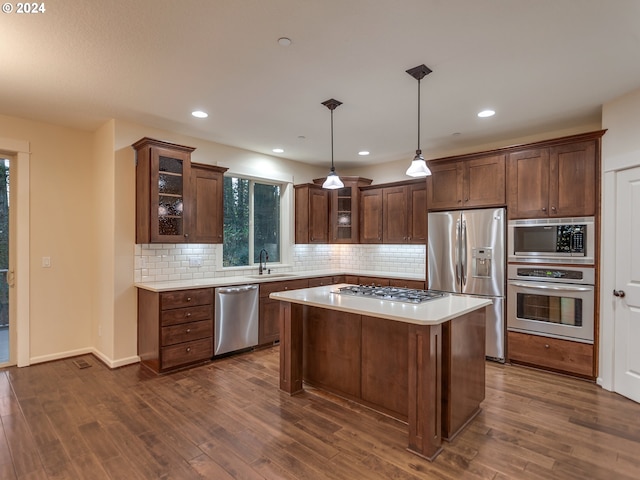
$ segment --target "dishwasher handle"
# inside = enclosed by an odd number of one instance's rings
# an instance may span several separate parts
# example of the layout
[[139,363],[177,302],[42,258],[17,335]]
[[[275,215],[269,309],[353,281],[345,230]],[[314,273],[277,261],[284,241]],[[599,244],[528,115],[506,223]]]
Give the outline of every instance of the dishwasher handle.
[[244,286],[217,288],[215,293],[222,294],[236,294],[243,293],[249,291],[257,290],[259,285],[242,285]]

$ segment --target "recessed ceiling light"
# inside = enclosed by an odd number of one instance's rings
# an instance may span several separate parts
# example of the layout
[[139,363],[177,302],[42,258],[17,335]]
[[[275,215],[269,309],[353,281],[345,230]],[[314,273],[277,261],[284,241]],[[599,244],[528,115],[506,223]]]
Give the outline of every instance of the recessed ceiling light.
[[292,43],[291,39],[290,39],[286,37],[280,37],[278,40],[278,44],[282,46],[290,46]]
[[495,111],[488,109],[486,110],[484,110],[478,113],[477,116],[482,118],[489,117],[495,115]]
[[280,148],[274,148],[273,150],[272,148],[272,152],[277,153],[284,153],[284,149]]
[[370,152],[368,151],[362,150],[364,151],[360,151],[359,150],[358,155],[362,156],[366,156],[370,154]]
[[192,116],[196,117],[197,118],[207,118],[208,116],[208,114],[206,112],[198,110],[192,112]]

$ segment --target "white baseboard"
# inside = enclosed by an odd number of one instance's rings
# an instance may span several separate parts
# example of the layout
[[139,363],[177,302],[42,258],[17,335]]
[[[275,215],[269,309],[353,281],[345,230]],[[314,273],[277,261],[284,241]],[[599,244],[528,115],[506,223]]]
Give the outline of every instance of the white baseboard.
[[95,348],[88,347],[84,348],[36,357],[32,357],[30,360],[30,365],[68,358],[88,354],[92,354],[107,366],[112,369],[132,364],[139,363],[140,359],[137,355],[125,358],[114,360],[108,357]]

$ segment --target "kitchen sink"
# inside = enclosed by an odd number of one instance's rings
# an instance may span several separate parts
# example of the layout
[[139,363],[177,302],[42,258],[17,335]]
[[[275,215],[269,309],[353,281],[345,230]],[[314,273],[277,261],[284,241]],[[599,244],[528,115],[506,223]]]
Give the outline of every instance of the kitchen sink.
[[251,275],[247,275],[247,278],[257,279],[261,279],[278,278],[295,276],[295,274],[289,273],[273,273],[273,274]]

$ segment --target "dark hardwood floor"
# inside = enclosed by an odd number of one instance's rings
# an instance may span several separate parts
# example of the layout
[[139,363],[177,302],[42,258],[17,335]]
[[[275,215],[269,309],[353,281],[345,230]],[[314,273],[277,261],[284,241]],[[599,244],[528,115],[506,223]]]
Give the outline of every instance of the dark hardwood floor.
[[72,358],[19,369],[14,367],[0,370],[0,479],[142,479],[163,478],[186,479],[432,479],[640,479],[640,405],[587,382],[515,366],[487,363],[487,393],[481,414],[431,463],[407,452],[407,425],[314,389],[292,398],[278,390],[278,347],[231,357],[170,375],[156,376],[138,365],[111,370],[91,355],[80,357],[92,366],[80,370]]

